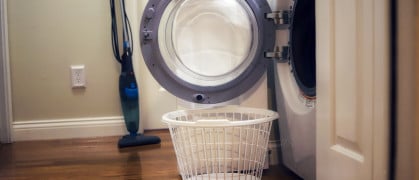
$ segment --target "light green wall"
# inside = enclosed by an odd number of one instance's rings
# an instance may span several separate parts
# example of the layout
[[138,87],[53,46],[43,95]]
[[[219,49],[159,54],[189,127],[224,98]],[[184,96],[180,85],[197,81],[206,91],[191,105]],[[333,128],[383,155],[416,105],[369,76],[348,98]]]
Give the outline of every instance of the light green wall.
[[[117,86],[119,66],[113,59],[110,36],[109,0],[8,0],[8,21],[12,87],[13,113],[15,121],[40,120],[70,118],[116,116],[121,116]],[[70,66],[70,65],[86,64],[87,88],[83,90],[71,88],[70,79]]]

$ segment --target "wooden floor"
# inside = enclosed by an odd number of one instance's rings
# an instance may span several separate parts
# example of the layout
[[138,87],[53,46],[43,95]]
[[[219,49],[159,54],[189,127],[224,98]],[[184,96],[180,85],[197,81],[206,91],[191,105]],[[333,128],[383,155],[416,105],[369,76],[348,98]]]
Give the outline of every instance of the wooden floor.
[[[153,180],[181,180],[178,174],[175,155],[168,131],[163,130],[161,131],[152,131],[147,133],[161,137],[162,141],[161,145],[155,145],[131,148],[119,150],[116,145],[119,138],[117,137],[65,140],[41,141],[19,142],[7,145],[0,145],[0,179],[96,179],[130,179]],[[265,173],[263,180],[287,180],[296,179],[292,174],[280,167],[273,167]]]

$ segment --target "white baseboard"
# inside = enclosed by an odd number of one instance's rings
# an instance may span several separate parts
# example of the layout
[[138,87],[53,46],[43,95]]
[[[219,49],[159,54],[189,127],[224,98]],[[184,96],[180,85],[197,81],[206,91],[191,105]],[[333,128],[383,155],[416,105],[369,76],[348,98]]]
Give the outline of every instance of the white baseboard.
[[66,119],[54,120],[43,120],[31,121],[13,122],[13,141],[43,140],[58,139],[84,138],[91,137],[116,136],[123,135],[127,133],[123,119],[123,117],[99,117],[95,118]]

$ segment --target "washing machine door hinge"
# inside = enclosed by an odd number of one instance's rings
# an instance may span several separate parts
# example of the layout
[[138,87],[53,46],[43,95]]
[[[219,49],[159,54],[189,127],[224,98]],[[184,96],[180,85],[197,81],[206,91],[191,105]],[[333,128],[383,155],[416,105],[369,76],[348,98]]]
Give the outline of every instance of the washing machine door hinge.
[[267,13],[265,18],[272,19],[275,21],[276,27],[278,29],[287,29],[289,26],[291,22],[292,12],[291,10],[284,10],[280,11],[275,11],[271,13]]
[[281,51],[278,46],[276,46],[274,51],[272,52],[265,52],[265,57],[275,60],[279,63],[288,63],[290,58],[289,57],[289,46],[283,46]]

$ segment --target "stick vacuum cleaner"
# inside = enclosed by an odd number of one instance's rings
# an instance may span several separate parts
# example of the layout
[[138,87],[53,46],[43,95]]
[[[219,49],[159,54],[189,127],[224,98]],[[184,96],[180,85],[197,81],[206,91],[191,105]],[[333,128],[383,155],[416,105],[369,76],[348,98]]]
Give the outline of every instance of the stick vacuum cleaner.
[[126,127],[129,133],[121,138],[118,143],[119,148],[138,146],[153,144],[159,144],[161,140],[156,136],[147,136],[142,134],[138,134],[140,116],[138,88],[133,68],[132,59],[132,46],[133,48],[132,33],[130,23],[125,10],[125,0],[119,0],[120,4],[122,24],[123,49],[122,56],[120,54],[119,49],[117,20],[116,15],[115,0],[110,0],[111,13],[112,19],[112,39],[113,51],[116,59],[121,65],[121,73],[119,79],[119,91],[121,104]]

